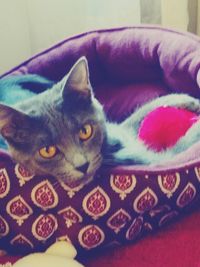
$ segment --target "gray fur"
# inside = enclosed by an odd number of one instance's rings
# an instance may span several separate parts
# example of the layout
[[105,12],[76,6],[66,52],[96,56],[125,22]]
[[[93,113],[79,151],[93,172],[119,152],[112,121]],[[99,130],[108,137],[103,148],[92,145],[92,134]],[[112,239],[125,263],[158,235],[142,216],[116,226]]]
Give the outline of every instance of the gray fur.
[[[40,94],[34,96],[17,104],[11,108],[3,104],[0,105],[0,125],[1,133],[8,143],[10,152],[14,160],[28,167],[29,170],[37,174],[51,174],[59,180],[66,181],[73,181],[82,180],[86,182],[91,179],[96,171],[100,166],[102,161],[101,148],[105,134],[104,129],[104,115],[101,104],[94,98],[89,80],[88,68],[85,58],[81,58],[73,67],[70,73],[65,76],[62,81],[56,84],[51,88]],[[40,148],[49,145],[56,145],[60,152],[53,159],[45,159],[40,156],[38,152]],[[93,136],[85,142],[81,142],[78,137],[78,133],[83,124],[90,122],[94,129]],[[86,163],[90,164],[85,174],[78,169]]]
[[[187,149],[194,143],[200,141],[200,122],[195,123],[188,131],[185,136],[180,139],[175,146],[165,151],[155,152],[149,148],[141,141],[137,137],[138,130],[142,121],[149,112],[160,106],[174,106],[180,108],[185,108],[198,113],[200,112],[200,101],[185,94],[174,94],[162,97],[145,104],[124,121],[120,124],[109,123],[106,119],[101,105],[94,96],[90,83],[87,62],[85,58],[81,58],[72,68],[68,74],[59,82],[45,91],[37,95],[33,95],[29,98],[19,102],[12,107],[4,104],[0,104],[0,130],[2,135],[7,141],[13,159],[27,167],[28,169],[36,174],[51,174],[61,181],[68,182],[80,181],[85,184],[90,181],[98,169],[102,164],[106,165],[133,164],[156,164],[166,160],[167,161],[177,154]],[[92,137],[88,141],[81,142],[78,137],[78,133],[81,127],[87,123],[92,124],[94,129]],[[48,159],[42,158],[38,152],[40,148],[50,145],[54,145],[58,148],[59,152],[54,158]],[[83,172],[79,169],[83,165],[88,164],[87,170]]]

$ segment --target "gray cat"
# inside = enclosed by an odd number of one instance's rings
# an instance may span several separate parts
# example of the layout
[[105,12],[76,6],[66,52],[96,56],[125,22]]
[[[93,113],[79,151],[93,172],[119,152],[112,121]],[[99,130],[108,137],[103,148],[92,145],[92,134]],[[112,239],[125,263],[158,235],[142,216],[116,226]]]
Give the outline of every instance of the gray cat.
[[[188,131],[190,135],[193,135],[192,141],[187,136],[180,139],[176,146],[166,151],[156,153],[144,145],[137,137],[137,130],[142,120],[148,112],[161,105],[166,105],[187,108],[196,112],[200,112],[200,101],[186,95],[171,95],[159,98],[145,105],[139,109],[123,122],[120,124],[109,123],[106,119],[102,106],[94,96],[90,82],[87,61],[83,56],[76,63],[65,77],[59,83],[54,83],[36,75],[17,76],[9,78],[5,78],[0,81],[0,128],[1,134],[6,141],[10,152],[14,160],[24,165],[32,172],[39,175],[44,174],[51,174],[56,177],[59,181],[88,183],[94,176],[96,172],[102,164],[114,166],[120,164],[146,164],[157,163],[161,161],[170,159],[172,155],[179,153],[187,148],[193,143],[198,141],[200,137],[194,126]],[[34,93],[36,89],[41,92],[38,94]]]
[[[102,162],[101,148],[105,137],[105,121],[103,109],[99,102],[94,98],[89,80],[87,62],[83,57],[75,64],[71,70],[60,82],[55,84],[50,88],[39,94],[33,95],[32,91],[23,90],[23,101],[19,101],[11,107],[4,104],[0,104],[0,127],[1,133],[7,142],[11,154],[14,160],[24,165],[32,172],[36,174],[51,174],[59,180],[70,182],[80,180],[86,183],[92,178]],[[24,82],[20,82],[19,77],[16,77],[11,80],[5,78],[1,83],[1,99],[9,100],[9,96],[4,95],[10,91],[9,95],[11,96],[11,92],[16,90],[16,84],[24,87]],[[45,81],[41,81],[43,88]],[[28,85],[28,79],[26,79],[26,85]],[[38,76],[37,84],[40,83]],[[35,80],[36,76],[31,78]],[[48,87],[48,81],[45,86]]]

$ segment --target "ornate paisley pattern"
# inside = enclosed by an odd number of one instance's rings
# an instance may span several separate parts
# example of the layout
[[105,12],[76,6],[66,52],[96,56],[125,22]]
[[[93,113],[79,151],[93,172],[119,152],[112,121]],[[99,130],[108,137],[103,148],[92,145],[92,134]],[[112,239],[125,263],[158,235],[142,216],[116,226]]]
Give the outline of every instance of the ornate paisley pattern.
[[20,194],[9,201],[6,208],[7,213],[15,220],[20,227],[23,224],[24,220],[28,219],[29,216],[33,213],[32,209],[28,204],[23,198]]
[[168,198],[172,197],[173,194],[177,189],[180,183],[180,176],[178,172],[174,173],[173,173],[162,175],[158,175],[158,183],[162,191],[162,192],[166,194]]
[[143,213],[152,209],[157,205],[158,199],[155,193],[148,187],[146,189],[141,192],[135,200],[133,204],[133,207],[135,211],[139,213]]
[[144,224],[144,229],[148,232],[152,231],[153,229],[152,225],[150,223],[146,222]]
[[35,221],[32,226],[32,230],[33,236],[37,239],[41,241],[45,241],[46,240],[53,235],[53,234],[57,228],[58,227],[57,220],[54,215],[50,214],[46,214],[48,215],[40,215]]
[[126,239],[129,240],[133,240],[137,238],[140,233],[142,229],[143,223],[143,217],[140,216],[136,218],[133,221],[133,222],[129,228],[126,233]]
[[32,248],[34,247],[31,241],[24,236],[25,235],[19,234],[10,241],[11,244],[17,246],[21,245],[23,246],[27,246],[31,248]]
[[9,192],[10,188],[10,180],[7,172],[5,168],[1,169],[0,170],[0,199],[5,197]]
[[12,249],[19,253],[23,247],[28,253],[37,250],[42,250],[57,240],[66,240],[72,243],[80,250],[91,250],[102,246],[107,247],[125,240],[130,241],[138,239],[139,236],[163,226],[181,213],[183,208],[197,200],[196,196],[198,191],[196,187],[200,181],[200,166],[192,167],[180,172],[176,171],[172,173],[148,173],[132,172],[123,174],[121,170],[119,174],[105,174],[101,182],[97,179],[86,186],[75,183],[60,183],[52,177],[34,177],[25,168],[18,164],[13,164],[11,168],[0,168],[0,199],[1,203],[0,220],[0,237],[2,241],[6,239],[5,246],[1,249]]
[[172,211],[166,214],[161,218],[159,222],[159,226],[162,227],[164,225],[168,223],[178,215],[178,212],[176,211]]
[[81,229],[78,236],[79,241],[82,246],[83,247],[87,249],[91,249],[96,247],[98,246],[104,241],[105,237],[104,233],[98,226],[94,225],[89,225]]
[[158,207],[149,211],[149,215],[152,217],[154,217],[160,214],[160,213],[164,213],[169,211],[171,209],[170,206],[166,205],[164,205],[159,207]]
[[89,215],[95,220],[104,215],[107,213],[110,207],[110,199],[106,193],[102,188],[98,186],[99,187],[94,188],[91,192],[87,194],[85,198],[83,199],[83,203],[82,205],[85,212]]
[[24,186],[23,185],[34,177],[34,175],[29,172],[25,167],[19,164],[16,164],[15,168],[15,172],[16,176],[19,180],[19,181],[20,186]]
[[51,184],[48,180],[45,180],[38,184],[34,187],[31,193],[31,198],[34,204],[44,210],[50,209],[56,207],[58,203],[58,196],[56,192]]
[[74,224],[79,223],[81,223],[83,220],[81,216],[75,209],[70,206],[66,208],[59,211],[58,214],[60,214],[63,218],[65,221],[65,223],[68,229],[69,228]]
[[63,188],[67,193],[67,194],[71,199],[75,194],[75,193],[80,191],[84,186],[83,184],[69,183],[69,184],[65,182],[60,182],[60,183]]
[[0,217],[0,238],[6,236],[9,232],[9,226],[6,220],[1,216]]
[[176,205],[182,208],[189,204],[194,198],[196,194],[196,190],[193,184],[189,182],[179,196],[176,203],[178,204]]
[[199,166],[194,168],[196,176],[199,182],[200,182],[200,167]]
[[126,198],[127,194],[130,194],[133,190],[135,188],[136,184],[137,181],[135,176],[133,175],[125,175],[121,174],[119,175],[115,174],[110,176],[110,184],[112,188],[115,192],[119,194],[119,198],[120,196],[121,200],[124,200]]
[[127,222],[131,220],[131,216],[123,209],[121,208],[110,217],[107,222],[108,227],[109,227],[115,231],[115,233],[117,233],[125,226]]

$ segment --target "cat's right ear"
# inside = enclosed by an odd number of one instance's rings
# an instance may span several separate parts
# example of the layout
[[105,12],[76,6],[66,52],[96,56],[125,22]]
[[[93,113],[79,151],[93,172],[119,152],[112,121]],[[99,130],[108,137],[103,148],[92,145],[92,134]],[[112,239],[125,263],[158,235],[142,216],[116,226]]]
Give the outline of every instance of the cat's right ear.
[[74,100],[85,101],[89,102],[91,99],[92,90],[89,77],[89,72],[87,60],[85,57],[81,57],[73,66],[67,75],[63,78],[62,83],[62,93],[63,99],[67,101],[68,102],[70,102]]

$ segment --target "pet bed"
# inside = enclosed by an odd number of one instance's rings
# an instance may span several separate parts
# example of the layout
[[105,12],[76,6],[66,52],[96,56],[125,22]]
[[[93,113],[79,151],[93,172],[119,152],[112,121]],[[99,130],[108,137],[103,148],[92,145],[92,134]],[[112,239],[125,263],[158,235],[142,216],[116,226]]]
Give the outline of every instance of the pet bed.
[[[0,248],[10,253],[21,254],[44,250],[57,239],[65,239],[71,241],[80,253],[107,247],[114,245],[134,242],[147,233],[154,231],[195,207],[199,203],[200,177],[200,145],[197,144],[173,160],[161,166],[120,166],[116,168],[101,168],[98,172],[94,181],[84,187],[74,184],[62,184],[54,189],[55,178],[50,176],[32,176],[24,167],[12,162],[8,154],[2,151],[0,155],[0,201],[1,205],[0,218]],[[174,92],[184,92],[196,97],[200,97],[199,85],[200,81],[200,39],[193,35],[155,27],[142,26],[90,32],[67,39],[45,51],[29,59],[2,76],[32,73],[36,73],[55,81],[60,80],[69,70],[78,58],[84,55],[88,60],[91,80],[96,96],[104,106],[105,112],[110,120],[120,122],[143,103],[156,97]]]

